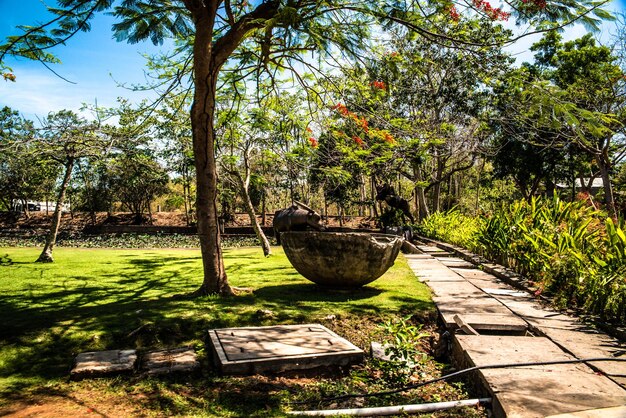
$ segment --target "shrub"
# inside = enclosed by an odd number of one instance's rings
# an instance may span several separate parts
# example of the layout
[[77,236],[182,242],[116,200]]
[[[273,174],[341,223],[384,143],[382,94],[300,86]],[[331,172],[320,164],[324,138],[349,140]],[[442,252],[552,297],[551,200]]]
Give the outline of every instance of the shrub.
[[427,237],[438,239],[464,247],[475,251],[477,247],[477,233],[484,222],[483,218],[470,217],[463,214],[455,209],[445,212],[436,212],[416,226],[417,232]]

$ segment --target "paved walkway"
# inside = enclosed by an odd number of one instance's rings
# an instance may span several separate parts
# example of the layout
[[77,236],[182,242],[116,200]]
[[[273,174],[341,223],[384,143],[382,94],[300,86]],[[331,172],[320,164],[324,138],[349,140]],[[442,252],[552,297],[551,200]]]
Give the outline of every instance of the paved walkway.
[[[468,262],[434,246],[424,245],[417,247],[425,253],[405,255],[415,274],[430,287],[441,317],[449,330],[454,330],[453,357],[461,367],[479,365],[613,357],[626,356],[626,347],[616,340],[581,323],[576,319],[542,306],[531,294],[513,288],[493,275],[485,272]],[[577,412],[579,417],[587,416],[626,417],[626,362],[615,361],[479,370],[478,377],[484,389],[489,391],[494,398],[494,412],[497,417],[538,417]],[[599,415],[577,411],[616,407]],[[473,331],[479,335],[464,335]]]

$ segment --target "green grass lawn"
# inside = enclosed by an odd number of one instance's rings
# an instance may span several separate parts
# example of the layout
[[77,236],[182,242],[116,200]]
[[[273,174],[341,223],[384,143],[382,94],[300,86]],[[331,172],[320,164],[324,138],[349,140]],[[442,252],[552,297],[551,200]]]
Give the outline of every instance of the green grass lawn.
[[[418,282],[402,255],[384,276],[362,289],[351,291],[324,290],[303,278],[291,267],[280,247],[274,247],[272,257],[264,258],[259,248],[225,249],[225,262],[231,286],[254,288],[254,293],[230,298],[210,297],[191,299],[185,296],[200,286],[202,274],[199,251],[170,249],[138,250],[82,249],[56,248],[54,264],[35,263],[39,250],[31,248],[0,248],[0,398],[10,403],[18,394],[35,393],[43,387],[53,387],[63,391],[80,390],[90,385],[110,387],[115,380],[88,382],[66,382],[74,355],[83,351],[130,348],[145,349],[192,345],[204,356],[204,336],[207,329],[219,327],[321,322],[365,349],[376,332],[374,325],[387,319],[412,314],[421,319],[433,314],[433,307],[427,287]],[[210,371],[204,357],[203,387],[206,391],[218,384],[245,384],[241,380],[221,378]],[[116,390],[145,390],[145,385],[153,385],[174,393],[169,385],[178,383],[156,379],[147,382],[119,383]],[[228,408],[227,394],[218,395],[222,401],[202,399],[202,410],[221,409],[217,415],[239,415]],[[199,407],[169,399],[186,404],[176,411],[193,416]],[[148,403],[156,415],[173,412],[168,408]],[[258,310],[270,310],[276,315],[268,319],[259,314]],[[231,402],[234,411],[243,406],[236,395]]]

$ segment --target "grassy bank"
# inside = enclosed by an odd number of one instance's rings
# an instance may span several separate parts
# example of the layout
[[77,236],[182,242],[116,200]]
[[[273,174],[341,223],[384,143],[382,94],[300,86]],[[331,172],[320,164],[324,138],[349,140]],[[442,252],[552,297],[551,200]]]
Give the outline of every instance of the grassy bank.
[[[30,248],[0,248],[0,337],[0,408],[14,408],[38,402],[70,402],[75,408],[77,403],[67,399],[79,399],[79,408],[95,408],[113,415],[135,415],[139,409],[143,415],[238,416],[280,416],[288,399],[316,398],[337,391],[385,388],[409,381],[411,373],[404,376],[371,361],[346,375],[309,378],[226,378],[215,375],[208,365],[203,342],[205,330],[217,327],[321,322],[363,348],[373,339],[390,339],[381,323],[401,321],[402,316],[413,315],[407,326],[414,330],[433,313],[433,308],[427,288],[416,280],[403,257],[399,257],[394,267],[379,280],[360,290],[336,292],[321,289],[301,277],[289,264],[280,248],[274,248],[275,255],[265,259],[257,247],[225,250],[225,261],[231,285],[254,288],[254,293],[231,298],[206,297],[192,300],[185,296],[199,286],[201,279],[201,262],[198,250],[118,250],[57,248],[54,264],[34,264],[38,251]],[[67,377],[74,355],[84,351],[120,348],[151,349],[181,345],[193,345],[201,355],[203,368],[196,376],[145,379],[117,378],[68,383]],[[455,399],[462,395],[454,386],[439,385],[406,396],[428,399]],[[439,374],[436,364],[424,357],[421,374]],[[274,316],[266,317],[260,310],[271,310]]]

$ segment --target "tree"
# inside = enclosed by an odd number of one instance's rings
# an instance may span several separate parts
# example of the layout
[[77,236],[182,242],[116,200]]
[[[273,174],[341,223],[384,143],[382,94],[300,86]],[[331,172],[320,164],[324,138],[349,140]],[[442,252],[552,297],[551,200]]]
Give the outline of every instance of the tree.
[[109,161],[108,156],[96,156],[78,160],[76,164],[76,171],[74,184],[76,191],[72,206],[79,210],[85,211],[89,213],[91,217],[92,225],[97,223],[96,212],[102,211],[111,212],[114,201],[113,191],[107,175],[107,165]]
[[560,152],[563,158],[568,158],[570,167],[581,166],[580,153],[588,155],[586,167],[595,166],[603,180],[606,209],[610,216],[617,217],[610,175],[615,158],[620,159],[626,151],[626,143],[623,138],[626,116],[626,81],[614,55],[608,47],[597,45],[590,34],[576,40],[563,43],[558,33],[548,33],[531,48],[536,52],[534,65],[528,64],[516,73],[523,79],[514,86],[518,93],[512,95],[508,105],[509,111],[500,120],[507,134],[516,131],[522,134],[524,140],[533,146]]
[[[365,119],[368,129],[344,130],[349,140],[356,135],[362,142],[355,148],[365,166],[362,171],[376,178],[378,182],[399,182],[399,176],[403,176],[413,184],[408,188],[415,191],[415,201],[421,218],[426,217],[430,211],[426,196],[430,193],[432,210],[437,211],[445,204],[452,205],[454,187],[450,186],[461,172],[468,170],[473,166],[485,136],[485,130],[480,118],[490,93],[490,82],[506,67],[510,60],[498,46],[486,49],[475,46],[466,47],[474,53],[469,56],[462,54],[451,45],[436,45],[410,33],[392,31],[387,42],[361,65],[357,64],[345,70],[340,79],[334,80],[331,86],[335,86],[345,101],[338,110],[348,121]],[[432,25],[452,38],[465,36],[480,44],[491,43],[495,44],[511,35],[500,26],[487,19],[442,16],[433,18]],[[373,133],[381,133],[384,141],[377,141]],[[447,200],[442,197],[447,184],[449,191]]]
[[[334,2],[303,0],[269,0],[253,5],[247,1],[193,0],[140,2],[136,0],[128,0],[115,7],[114,14],[120,21],[113,28],[116,38],[133,43],[148,39],[160,44],[167,35],[183,40],[184,62],[193,62],[194,98],[191,113],[193,144],[197,183],[196,207],[205,279],[197,294],[218,293],[232,295],[233,291],[228,283],[222,258],[217,211],[217,174],[215,156],[215,122],[216,97],[220,74],[230,58],[235,58],[234,74],[241,80],[248,75],[273,74],[280,69],[293,69],[295,64],[308,66],[301,54],[317,51],[328,53],[338,50],[349,58],[358,58],[358,53],[367,43],[369,28],[378,20],[388,23],[401,23],[432,40],[445,39],[419,26],[433,13],[447,10],[448,4],[435,5],[422,15],[422,5],[405,6],[400,3],[382,4],[370,0],[358,3],[341,0]],[[95,13],[113,8],[113,0],[61,0],[59,8],[48,8],[57,18],[38,26],[23,28],[25,34],[8,38],[8,43],[0,47],[0,63],[4,63],[6,55],[21,56],[46,62],[54,62],[56,58],[49,52],[50,48],[64,43],[79,31],[89,30],[89,21]],[[520,19],[534,23],[577,19],[592,25],[597,23],[589,13],[588,5],[597,14],[602,11],[592,1],[554,0],[554,6],[530,2],[515,11]],[[487,9],[482,1],[473,6],[480,13],[493,16],[494,8]],[[462,45],[472,40],[463,40]]]
[[[534,48],[544,51],[544,61],[539,64],[547,64],[553,71],[548,70],[549,77],[564,93],[564,98],[577,108],[573,112],[564,114],[568,135],[579,148],[594,158],[603,181],[605,204],[610,217],[617,218],[610,173],[613,167],[613,154],[622,155],[626,147],[626,143],[623,139],[626,116],[626,81],[614,55],[608,47],[597,45],[590,33],[579,39],[561,44],[556,37],[544,36],[547,45],[543,46],[541,40]],[[575,113],[581,115],[576,118]]]
[[25,212],[28,217],[28,208],[27,201],[47,197],[49,192],[53,190],[57,172],[53,162],[37,152],[32,142],[35,130],[31,121],[26,120],[19,116],[18,112],[7,107],[0,109],[0,206],[7,210],[12,210],[14,203],[20,201]]
[[511,70],[498,80],[491,103],[490,125],[492,131],[490,145],[495,177],[501,178],[512,178],[522,198],[529,200],[540,192],[544,185],[547,196],[553,193],[556,182],[567,177],[567,156],[562,149],[547,148],[541,143],[547,143],[558,134],[558,129],[547,127],[536,129],[537,120],[530,117],[520,105],[527,86],[535,81],[538,72],[527,64],[519,68]]
[[248,111],[239,108],[234,115],[230,112],[224,112],[223,116],[228,119],[221,130],[220,141],[223,151],[221,167],[227,175],[227,179],[231,181],[243,200],[245,210],[249,217],[251,224],[260,243],[265,256],[269,256],[271,252],[270,244],[257,219],[256,213],[251,194],[251,181],[253,177],[253,158],[259,153],[260,149],[267,140],[267,120],[261,109],[252,109]]
[[193,207],[192,198],[192,192],[195,188],[194,178],[195,174],[194,161],[192,147],[192,133],[188,114],[185,110],[188,106],[188,97],[182,93],[166,97],[162,106],[156,111],[156,134],[160,140],[164,142],[164,146],[161,156],[166,162],[169,171],[175,175],[173,182],[182,186],[182,196],[187,226],[192,224],[191,212]]
[[70,111],[63,110],[56,113],[50,113],[44,121],[41,136],[33,139],[35,147],[47,158],[54,161],[62,167],[62,178],[58,191],[55,208],[50,229],[42,252],[37,260],[39,262],[53,262],[52,253],[55,245],[61,220],[63,206],[74,168],[78,160],[91,156],[99,156],[107,153],[112,143],[111,139],[100,134],[97,122],[89,122]]
[[134,223],[143,224],[143,213],[147,211],[151,219],[151,203],[157,197],[167,192],[168,176],[164,168],[145,150],[132,153],[124,153],[116,157],[108,164],[107,177],[108,183],[116,199],[120,201],[124,207],[134,214]]

